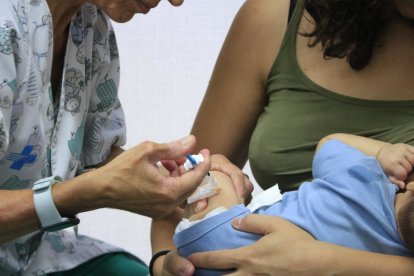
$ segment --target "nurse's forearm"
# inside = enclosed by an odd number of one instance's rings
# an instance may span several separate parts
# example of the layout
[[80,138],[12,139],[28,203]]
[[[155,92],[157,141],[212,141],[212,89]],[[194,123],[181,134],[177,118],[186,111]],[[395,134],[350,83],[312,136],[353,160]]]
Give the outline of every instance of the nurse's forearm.
[[4,243],[30,232],[37,230],[40,226],[34,207],[33,198],[33,192],[29,189],[25,190],[12,191],[4,190],[0,190],[0,244]]
[[[33,198],[33,191],[30,189],[22,190],[0,190],[0,244],[14,239],[26,234],[40,229],[41,227],[34,205]],[[92,192],[93,185],[88,185],[88,176],[85,175],[63,183],[55,184],[52,188],[52,197],[57,208],[61,216],[73,216],[79,213],[97,208],[101,203],[97,196],[98,192]]]

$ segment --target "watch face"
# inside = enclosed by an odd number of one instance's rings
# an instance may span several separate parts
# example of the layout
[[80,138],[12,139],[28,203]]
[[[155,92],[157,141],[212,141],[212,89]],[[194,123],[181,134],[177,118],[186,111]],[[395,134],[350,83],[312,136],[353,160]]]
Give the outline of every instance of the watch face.
[[81,221],[76,217],[72,218],[68,218],[64,217],[61,222],[43,228],[44,231],[51,232],[60,230],[77,225]]

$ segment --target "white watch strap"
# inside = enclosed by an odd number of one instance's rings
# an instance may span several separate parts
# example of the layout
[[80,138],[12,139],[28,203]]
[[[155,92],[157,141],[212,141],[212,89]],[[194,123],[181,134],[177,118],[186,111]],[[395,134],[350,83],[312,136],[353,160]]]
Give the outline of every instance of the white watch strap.
[[57,209],[54,203],[52,196],[51,190],[53,185],[58,182],[62,181],[61,177],[55,176],[53,177],[49,177],[38,181],[34,183],[33,190],[33,196],[35,209],[39,219],[43,228],[52,225],[59,223],[63,220]]

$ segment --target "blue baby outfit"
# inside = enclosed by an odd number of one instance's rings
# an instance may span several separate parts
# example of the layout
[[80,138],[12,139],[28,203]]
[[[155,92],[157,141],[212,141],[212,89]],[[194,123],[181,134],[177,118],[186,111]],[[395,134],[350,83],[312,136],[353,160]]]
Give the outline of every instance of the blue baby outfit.
[[[405,256],[412,256],[400,238],[396,227],[394,212],[394,203],[397,187],[390,183],[377,160],[337,140],[331,140],[324,144],[315,156],[313,163],[313,170],[314,180],[302,184],[298,191],[284,193],[282,200],[270,206],[260,208],[254,213],[281,217],[291,222],[305,230],[318,240],[366,251]],[[238,231],[232,228],[231,222],[234,218],[247,215],[251,212],[243,205],[238,205],[224,212],[200,222],[176,234],[173,239],[180,253],[186,257],[195,252],[235,248],[251,244],[262,236]],[[222,275],[224,271],[197,269],[196,275]]]

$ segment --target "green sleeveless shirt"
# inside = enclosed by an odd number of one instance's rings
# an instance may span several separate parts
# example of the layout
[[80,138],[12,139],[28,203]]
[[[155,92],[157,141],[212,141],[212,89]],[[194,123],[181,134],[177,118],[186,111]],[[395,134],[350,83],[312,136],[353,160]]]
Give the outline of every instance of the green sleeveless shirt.
[[265,189],[278,183],[283,192],[297,189],[302,182],[312,178],[311,168],[314,151],[320,139],[329,134],[336,133],[346,133],[360,135],[392,143],[400,142],[414,144],[414,101],[385,101],[367,100],[341,95],[320,86],[310,80],[301,70],[298,64],[295,50],[297,30],[303,10],[304,2],[299,0],[290,21],[277,58],[271,69],[267,83],[267,96],[268,102],[258,121],[250,142],[249,153],[250,165],[254,176],[260,186]]

